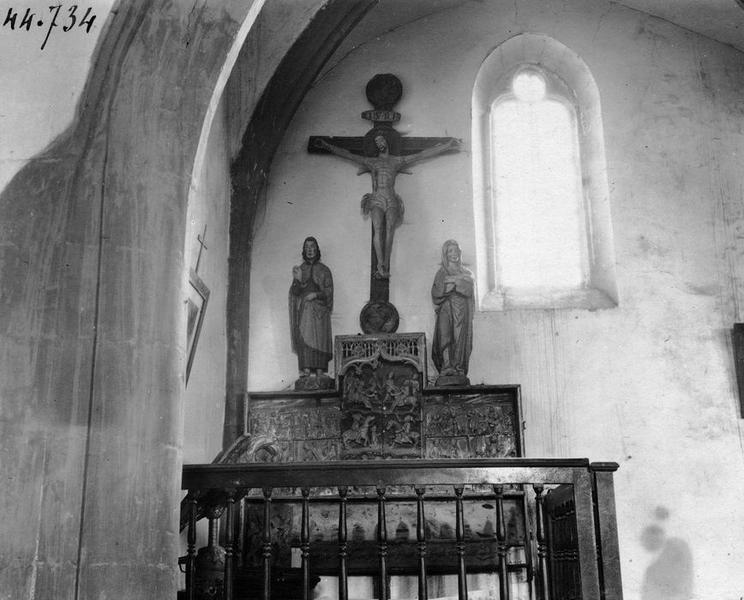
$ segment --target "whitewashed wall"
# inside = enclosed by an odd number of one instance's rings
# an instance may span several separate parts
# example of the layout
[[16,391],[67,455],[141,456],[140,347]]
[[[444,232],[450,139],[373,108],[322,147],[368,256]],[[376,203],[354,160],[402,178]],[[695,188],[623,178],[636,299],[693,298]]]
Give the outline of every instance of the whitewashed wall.
[[[75,109],[91,65],[90,60],[115,0],[95,0],[79,5],[76,22],[85,15],[89,7],[93,18],[91,27],[74,27],[64,32],[61,27],[69,25],[69,6],[60,9],[55,26],[47,37],[53,14],[50,10],[50,3],[42,0],[31,0],[22,4],[3,2],[0,6],[0,17],[4,24],[10,11],[17,15],[13,29],[10,21],[3,25],[0,37],[0,141],[0,191],[25,163],[43,149],[72,123]],[[34,21],[46,22],[46,26],[20,27],[27,10],[35,16]]]
[[[189,379],[184,394],[184,463],[207,463],[212,461],[222,448],[222,431],[225,407],[223,394],[227,349],[225,320],[227,292],[229,208],[230,200],[229,165],[225,127],[224,102],[221,102],[213,120],[200,173],[194,178],[187,215],[186,252],[186,270],[194,269],[199,259],[198,275],[210,291],[209,297]],[[196,237],[205,238],[206,248],[200,251],[201,245]]]
[[290,348],[286,301],[292,266],[299,263],[302,238],[315,234],[335,280],[334,334],[359,333],[358,313],[368,297],[370,223],[362,219],[358,202],[370,188],[369,175],[356,176],[356,167],[335,157],[306,154],[308,135],[361,135],[370,127],[358,115],[368,107],[363,87],[374,73],[395,72],[404,84],[399,130],[407,135],[463,137],[465,152],[414,166],[415,175],[401,175],[396,186],[406,205],[405,223],[398,229],[392,264],[391,300],[401,313],[401,331],[424,331],[431,338],[434,316],[429,293],[444,239],[459,239],[467,262],[475,263],[470,137],[470,96],[479,65],[494,47],[519,32],[549,34],[579,54],[593,72],[602,100],[620,304],[615,310],[518,311],[477,314],[470,377],[473,383],[521,383],[529,456],[580,456],[619,462],[617,501],[626,599],[654,600],[649,582],[663,571],[659,554],[646,549],[640,538],[649,525],[658,524],[670,538],[679,538],[692,552],[693,598],[739,598],[744,582],[739,560],[744,550],[744,524],[741,436],[728,329],[741,318],[742,270],[737,263],[743,249],[744,199],[741,160],[744,151],[744,55],[660,20],[609,3],[581,1],[547,3],[535,0],[516,3],[474,2],[418,20],[356,47],[318,81],[297,114],[274,163],[266,211],[258,220],[252,273],[250,388],[258,391],[290,387],[296,376],[296,360]]

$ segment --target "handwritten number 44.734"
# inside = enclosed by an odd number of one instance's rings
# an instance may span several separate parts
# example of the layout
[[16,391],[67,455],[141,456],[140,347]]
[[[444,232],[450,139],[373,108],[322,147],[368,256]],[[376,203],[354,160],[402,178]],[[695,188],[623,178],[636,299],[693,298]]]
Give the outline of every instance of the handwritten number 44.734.
[[42,14],[38,15],[28,7],[22,17],[18,11],[13,8],[9,8],[2,27],[8,27],[12,30],[22,30],[31,31],[32,27],[43,28],[46,24],[47,30],[44,40],[40,46],[43,51],[52,31],[60,26],[63,32],[68,32],[74,28],[84,28],[86,33],[89,33],[96,17],[89,6],[81,18],[77,4],[70,5],[60,16],[63,5],[49,6],[49,15]]

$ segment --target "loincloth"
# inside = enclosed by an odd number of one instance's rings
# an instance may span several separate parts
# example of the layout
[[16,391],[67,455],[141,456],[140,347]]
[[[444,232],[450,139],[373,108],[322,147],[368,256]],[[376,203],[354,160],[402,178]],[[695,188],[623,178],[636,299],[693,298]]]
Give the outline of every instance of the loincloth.
[[388,216],[391,210],[395,210],[395,222],[392,226],[396,227],[402,222],[404,213],[404,207],[403,202],[399,195],[395,194],[391,197],[378,194],[372,192],[364,195],[361,201],[361,207],[364,215],[368,217],[374,208],[378,208]]

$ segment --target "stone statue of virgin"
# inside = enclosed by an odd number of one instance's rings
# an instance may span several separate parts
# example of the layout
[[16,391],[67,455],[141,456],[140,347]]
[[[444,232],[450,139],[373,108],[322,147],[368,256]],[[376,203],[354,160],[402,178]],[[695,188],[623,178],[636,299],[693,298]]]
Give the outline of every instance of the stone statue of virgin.
[[439,373],[436,385],[469,385],[467,374],[472,347],[474,304],[474,281],[472,272],[462,265],[461,250],[456,240],[448,240],[443,244],[441,266],[435,276],[431,292],[436,314],[436,321],[432,347],[432,359]]

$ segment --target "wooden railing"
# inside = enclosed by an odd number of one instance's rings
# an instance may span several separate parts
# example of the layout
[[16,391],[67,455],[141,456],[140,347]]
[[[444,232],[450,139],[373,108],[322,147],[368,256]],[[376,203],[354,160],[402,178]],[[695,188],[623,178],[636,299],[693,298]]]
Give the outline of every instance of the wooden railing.
[[[449,493],[455,517],[453,566],[458,578],[458,599],[468,598],[464,502],[485,492],[493,499],[494,521],[493,542],[495,546],[492,571],[498,573],[500,600],[510,600],[504,497],[521,493],[531,504],[527,510],[532,516],[526,554],[535,557],[534,564],[528,560],[531,594],[537,600],[561,600],[566,597],[588,600],[622,600],[612,475],[618,466],[614,463],[591,463],[585,459],[498,459],[404,461],[400,460],[280,464],[192,465],[184,466],[182,488],[188,492],[182,506],[182,524],[187,530],[187,552],[184,558],[187,600],[197,600],[203,592],[196,593],[196,519],[208,516],[212,535],[218,518],[224,519],[224,589],[214,593],[228,600],[245,597],[270,600],[277,574],[272,572],[272,503],[292,501],[300,506],[299,561],[301,599],[311,599],[311,577],[314,572],[310,527],[311,503],[320,501],[335,504],[338,518],[337,558],[338,598],[347,600],[350,553],[346,507],[363,493],[365,502],[377,504],[375,575],[379,599],[387,600],[391,567],[387,515],[388,507],[405,495],[415,507],[418,599],[427,600],[428,552],[432,542],[427,537],[426,514],[429,503],[445,501]],[[263,515],[260,585],[253,584],[236,591],[236,554],[243,550],[245,528],[241,519],[247,501]],[[560,528],[550,511],[559,508]],[[571,522],[567,530],[564,524],[567,514]]]

